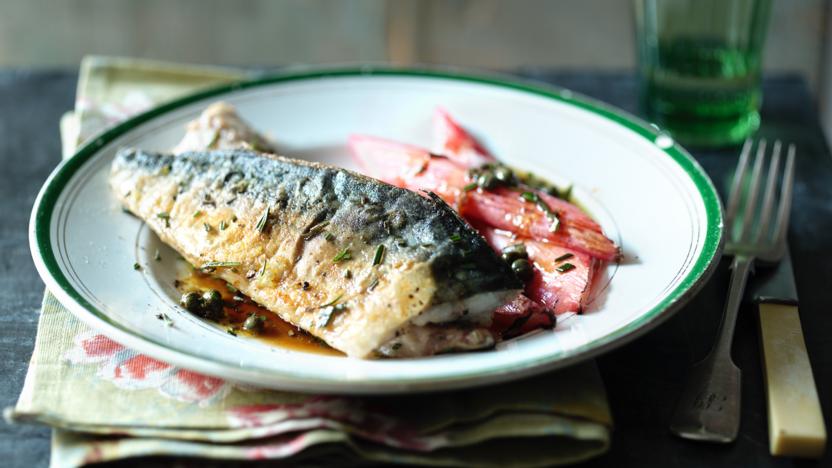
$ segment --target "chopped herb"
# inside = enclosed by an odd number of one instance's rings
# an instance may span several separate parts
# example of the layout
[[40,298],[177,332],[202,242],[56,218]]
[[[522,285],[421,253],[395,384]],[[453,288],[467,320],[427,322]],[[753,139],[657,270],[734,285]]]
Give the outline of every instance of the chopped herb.
[[255,227],[258,232],[263,233],[265,230],[270,213],[271,206],[267,206],[265,210],[259,219]]
[[236,215],[233,215],[231,220],[233,221],[231,222],[236,222],[238,219]]
[[171,172],[172,168],[172,165],[168,164],[164,166],[163,166],[160,171],[161,175],[167,175]]
[[375,289],[375,288],[379,283],[379,282],[378,278],[374,278],[367,288],[367,291],[371,291]]
[[267,268],[268,260],[265,260],[259,272],[258,271],[258,276],[263,276],[265,273]]
[[340,300],[343,295],[343,293],[339,293],[335,298],[328,302],[319,306],[319,308],[323,308],[334,305],[335,304]]
[[200,210],[197,210],[193,213],[192,218],[196,218],[202,215],[204,213]]
[[234,293],[238,292],[238,289],[229,283],[226,283],[226,287],[229,292]]
[[228,225],[227,224],[225,220],[222,220],[219,225],[219,229],[222,231],[226,229]]
[[132,214],[132,213],[126,206],[122,206],[121,208],[122,212],[133,215]]
[[233,267],[240,266],[242,262],[236,261],[210,261],[202,265],[201,269],[213,268],[224,267]]
[[332,260],[334,263],[338,263],[342,261],[350,260],[352,258],[351,255],[349,248],[345,248],[337,254]]
[[450,236],[450,240],[454,243],[458,243],[458,242],[462,241],[462,237],[459,233],[455,233]]
[[158,249],[156,249],[154,255],[154,260],[159,261],[163,260],[162,259],[160,253]]
[[378,265],[382,263],[385,255],[385,247],[383,244],[379,244],[376,250],[373,261],[373,266]]
[[574,257],[574,254],[570,253],[566,253],[558,257],[553,261],[557,262],[560,262],[571,258]]
[[344,275],[343,275],[345,279],[350,279],[352,278],[352,274],[351,270],[347,269],[344,273]]
[[308,241],[320,234],[329,223],[328,221],[323,221],[316,224],[307,229],[303,236],[302,236],[305,241]]
[[559,194],[559,198],[564,199],[562,200],[570,201],[573,189],[573,185],[569,185],[566,189]]
[[522,198],[527,201],[536,203],[539,199],[539,197],[536,193],[532,192],[524,192],[520,194]]
[[165,220],[165,224],[166,228],[170,228],[170,216],[168,212],[160,212],[156,214],[157,218]]
[[237,331],[235,327],[228,327],[226,330],[227,333],[232,336],[237,336]]
[[211,225],[207,223],[203,223],[203,227],[206,232],[210,233],[212,230],[212,229]]
[[397,342],[392,345],[392,350],[394,350],[394,351],[399,349],[404,345],[400,342]]
[[549,232],[555,232],[560,224],[560,222],[556,212],[554,212],[544,200],[540,198],[538,194],[533,192],[522,192],[521,196],[524,200],[535,203],[539,209],[545,213],[550,221]]
[[326,240],[331,242],[335,240],[335,235],[329,232],[326,232],[324,236],[324,237]]
[[564,273],[576,268],[573,264],[569,263],[565,263],[556,268],[556,272],[557,271],[561,273]]
[[463,191],[466,192],[470,191],[476,188],[477,187],[477,183],[475,182],[473,182],[468,184],[463,187]]
[[141,270],[141,265],[138,263],[134,263],[133,265],[133,269],[137,271]]
[[207,146],[208,150],[214,147],[219,140],[220,136],[220,134],[219,130],[215,130],[215,131],[212,137]]

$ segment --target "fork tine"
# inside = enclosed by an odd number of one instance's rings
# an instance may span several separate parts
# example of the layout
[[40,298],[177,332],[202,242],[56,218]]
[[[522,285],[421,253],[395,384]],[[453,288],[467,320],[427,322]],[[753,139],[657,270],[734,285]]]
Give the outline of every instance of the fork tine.
[[767,236],[774,204],[775,188],[776,183],[779,173],[779,164],[781,149],[781,142],[778,140],[774,142],[772,159],[769,165],[768,174],[761,211],[761,217],[754,239],[754,243],[759,243],[763,238],[763,236]]
[[[751,150],[752,143],[752,139],[747,139],[744,144],[738,161],[728,199],[728,205],[726,209],[725,225],[727,229],[731,229],[739,205],[742,183],[748,164],[749,155]],[[766,142],[763,140],[759,143],[764,146]]]
[[792,198],[795,157],[795,148],[794,144],[790,144],[788,148],[782,185],[781,194],[778,210],[778,216],[776,221],[773,242],[779,247],[785,245],[786,235],[788,229],[788,225]]
[[762,168],[766,158],[765,145],[762,141],[757,150],[755,157],[755,161],[752,172],[752,178],[751,183],[745,204],[741,230],[738,234],[741,243],[749,240],[750,236],[750,230],[754,217],[755,212],[757,209],[757,201],[759,193],[759,189],[762,177]]

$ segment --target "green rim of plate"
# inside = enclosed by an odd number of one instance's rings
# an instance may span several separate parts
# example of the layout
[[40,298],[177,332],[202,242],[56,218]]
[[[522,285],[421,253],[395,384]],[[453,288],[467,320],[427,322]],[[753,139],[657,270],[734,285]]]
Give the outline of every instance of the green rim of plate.
[[[49,229],[56,202],[70,178],[105,145],[138,125],[191,103],[239,90],[278,83],[344,77],[414,77],[475,83],[519,91],[565,103],[590,112],[617,123],[653,143],[667,135],[658,128],[600,101],[552,86],[520,81],[516,77],[490,76],[447,70],[366,66],[292,72],[246,80],[195,93],[159,106],[127,120],[102,133],[79,149],[72,157],[62,162],[47,179],[35,203],[30,224],[30,239],[34,257],[40,256],[48,273],[70,300],[124,334],[159,347],[167,353],[173,353],[208,364],[230,366],[234,364],[216,361],[173,348],[127,329],[98,310],[76,291],[61,270],[52,250]],[[657,146],[683,169],[693,182],[704,204],[707,223],[703,247],[691,270],[665,298],[641,317],[609,334],[570,350],[512,364],[510,368],[464,371],[441,377],[430,377],[430,383],[450,383],[479,376],[483,377],[508,374],[520,376],[530,374],[532,369],[546,370],[549,363],[574,362],[635,338],[656,326],[681,304],[681,300],[695,293],[713,271],[723,246],[723,211],[718,195],[711,181],[699,164],[679,145],[672,141],[672,145]],[[417,384],[427,378],[402,379],[399,375],[385,379],[367,380],[366,384],[380,383]],[[293,381],[325,382],[329,380],[293,372],[284,376]],[[239,369],[278,374],[276,370],[247,367]]]

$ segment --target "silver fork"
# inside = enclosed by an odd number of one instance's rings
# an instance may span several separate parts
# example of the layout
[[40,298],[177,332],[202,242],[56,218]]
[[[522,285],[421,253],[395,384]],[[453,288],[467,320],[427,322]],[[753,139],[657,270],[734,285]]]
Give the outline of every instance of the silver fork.
[[[777,197],[777,181],[781,174],[780,157],[782,143],[778,140],[774,144],[764,187],[761,187],[766,159],[766,143],[764,139],[758,143],[749,182],[747,175],[753,143],[747,139],[742,150],[731,188],[726,210],[725,228],[728,241],[724,252],[733,257],[729,292],[716,342],[706,358],[692,367],[686,386],[676,408],[670,427],[671,431],[682,438],[727,443],[736,439],[740,424],[741,370],[732,362],[731,349],[737,314],[749,273],[753,265],[768,266],[776,264],[784,254],[791,202],[795,153],[794,145],[789,145],[782,175],[779,198],[775,212],[775,201]],[[762,201],[758,199],[762,191]]]

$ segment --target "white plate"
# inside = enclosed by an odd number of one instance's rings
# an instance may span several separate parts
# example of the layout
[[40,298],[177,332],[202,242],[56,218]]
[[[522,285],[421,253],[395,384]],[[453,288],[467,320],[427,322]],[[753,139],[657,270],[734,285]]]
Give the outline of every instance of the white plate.
[[[497,78],[435,71],[365,68],[315,71],[275,76],[200,93],[150,111],[107,131],[57,168],[44,185],[35,204],[30,224],[30,244],[36,265],[48,287],[77,317],[128,347],[176,365],[236,381],[268,387],[315,392],[378,393],[448,389],[502,381],[557,368],[612,349],[658,325],[694,293],[711,272],[722,248],[722,213],[717,194],[705,173],[682,148],[655,128],[610,107],[566,91]],[[267,346],[256,340],[232,336],[180,309],[172,282],[176,272],[176,255],[139,221],[123,213],[105,183],[115,150],[128,145],[150,150],[168,150],[183,136],[185,124],[216,100],[230,101],[253,126],[273,137],[285,155],[352,167],[345,144],[348,135],[357,131],[429,147],[432,111],[440,104],[481,139],[501,160],[561,183],[574,182],[574,195],[623,249],[625,257],[621,265],[611,265],[600,280],[586,314],[562,320],[555,331],[539,332],[503,343],[494,350],[405,360],[361,360],[312,354]],[[173,318],[173,327],[155,318],[161,311]],[[164,261],[151,259],[158,247]],[[145,268],[133,271],[135,261]]]

